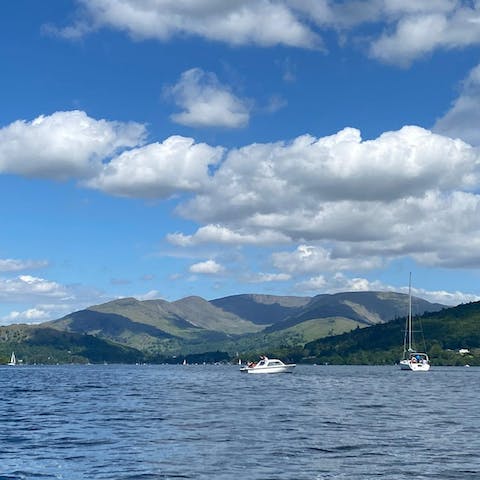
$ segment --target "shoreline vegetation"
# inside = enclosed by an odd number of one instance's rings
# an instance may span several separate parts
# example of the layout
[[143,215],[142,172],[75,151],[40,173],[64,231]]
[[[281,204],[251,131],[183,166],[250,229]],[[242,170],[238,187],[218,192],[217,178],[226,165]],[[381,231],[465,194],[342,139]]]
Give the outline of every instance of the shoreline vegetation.
[[[71,361],[61,361],[59,358],[51,357],[45,361],[35,361],[36,357],[32,355],[31,362],[20,360],[16,367],[29,366],[70,365],[74,366],[87,365],[175,365],[186,366],[219,365],[224,365],[239,366],[237,359],[230,359],[215,361],[191,361],[188,356],[178,358],[166,358],[161,361],[139,361],[135,362],[115,361],[90,361],[82,357]],[[480,367],[479,354],[471,355],[462,355],[451,351],[451,356],[445,356],[433,363],[432,367]],[[397,366],[399,362],[393,363],[368,363],[364,362],[354,363],[335,363],[325,362],[321,363],[304,360],[306,361],[297,361],[296,365],[316,366]],[[3,355],[0,358],[0,367],[5,366],[9,366]],[[248,358],[258,358],[253,356]],[[290,361],[288,358],[284,361]],[[221,354],[225,352],[218,352]]]

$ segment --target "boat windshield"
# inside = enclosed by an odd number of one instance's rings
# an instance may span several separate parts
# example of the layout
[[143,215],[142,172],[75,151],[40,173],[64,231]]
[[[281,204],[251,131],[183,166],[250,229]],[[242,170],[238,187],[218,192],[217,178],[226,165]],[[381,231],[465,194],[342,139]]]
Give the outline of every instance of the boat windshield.
[[424,353],[422,353],[412,352],[414,353],[410,353],[409,359],[414,362],[416,361],[421,362],[428,362],[428,355]]

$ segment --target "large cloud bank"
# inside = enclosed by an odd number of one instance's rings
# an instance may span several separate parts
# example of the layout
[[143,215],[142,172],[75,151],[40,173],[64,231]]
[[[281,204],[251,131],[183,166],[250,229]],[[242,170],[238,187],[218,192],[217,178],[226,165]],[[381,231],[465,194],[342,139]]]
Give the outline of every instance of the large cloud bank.
[[114,28],[127,33],[135,39],[154,39],[166,41],[175,36],[189,35],[236,45],[257,45],[263,47],[282,45],[292,47],[325,49],[326,34],[335,31],[343,41],[348,37],[353,42],[367,44],[367,54],[382,61],[404,65],[438,49],[457,49],[480,44],[480,4],[464,0],[437,0],[425,2],[414,0],[359,0],[347,2],[337,2],[326,0],[239,0],[231,1],[211,0],[78,0],[80,7],[75,23],[64,28],[50,27],[54,31],[66,37],[77,38],[93,30],[104,27]]
[[[333,135],[319,138],[305,134],[288,142],[253,144],[228,151],[180,136],[172,136],[162,142],[144,144],[145,127],[137,124],[125,124],[90,118],[82,111],[56,113],[29,121],[18,121],[0,129],[0,172],[54,179],[77,178],[85,186],[101,190],[112,195],[157,199],[174,197],[178,198],[177,213],[200,224],[196,233],[173,232],[168,238],[173,244],[186,247],[200,244],[261,245],[312,245],[327,249],[327,254],[321,251],[314,258],[341,262],[345,259],[362,258],[364,262],[378,264],[378,259],[410,255],[423,264],[447,266],[479,266],[480,260],[480,239],[479,151],[466,143],[414,126],[407,126],[397,131],[387,132],[375,139],[363,141],[359,130],[347,128]],[[4,264],[3,269],[16,269],[12,262]]]

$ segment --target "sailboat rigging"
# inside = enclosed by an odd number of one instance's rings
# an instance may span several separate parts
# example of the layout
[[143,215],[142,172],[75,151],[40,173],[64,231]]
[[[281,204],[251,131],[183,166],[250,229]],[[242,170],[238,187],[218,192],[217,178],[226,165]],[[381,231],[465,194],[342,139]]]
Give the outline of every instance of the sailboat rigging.
[[428,371],[430,368],[430,363],[428,355],[425,353],[416,351],[413,334],[412,315],[411,284],[411,274],[410,272],[409,283],[409,307],[404,338],[403,358],[400,362],[400,367],[402,370],[417,371]]

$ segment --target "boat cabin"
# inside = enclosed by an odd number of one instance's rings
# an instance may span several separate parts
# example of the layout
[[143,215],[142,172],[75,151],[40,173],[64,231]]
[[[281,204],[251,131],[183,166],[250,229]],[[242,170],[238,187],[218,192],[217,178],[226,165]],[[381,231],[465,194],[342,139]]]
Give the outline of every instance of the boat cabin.
[[262,360],[260,363],[261,365],[261,362],[265,362],[265,365],[268,365],[269,367],[276,366],[283,366],[284,364],[283,362],[277,359],[271,359],[273,360],[267,359],[266,360]]
[[409,354],[409,358],[408,360],[413,363],[421,363],[419,364],[429,363],[429,359],[427,354],[423,353],[414,352],[410,352]]
[[270,359],[267,357],[261,357],[261,359],[257,362],[250,362],[246,365],[251,368],[266,367],[278,367],[286,365],[280,360],[278,359]]
[[283,366],[284,364],[281,360],[275,359],[270,359],[267,357],[261,357],[261,359],[253,366],[260,367],[266,367],[266,366],[270,367],[279,366]]

